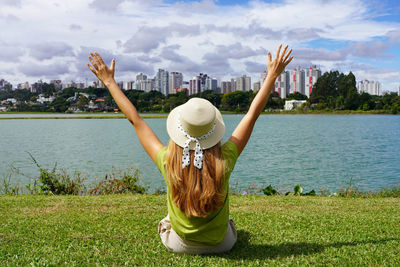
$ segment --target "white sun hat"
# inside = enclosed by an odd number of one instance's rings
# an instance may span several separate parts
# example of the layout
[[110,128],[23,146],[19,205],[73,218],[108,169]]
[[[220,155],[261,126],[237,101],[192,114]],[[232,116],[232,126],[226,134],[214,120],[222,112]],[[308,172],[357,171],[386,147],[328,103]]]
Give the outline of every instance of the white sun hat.
[[167,131],[171,139],[180,147],[184,148],[183,163],[183,168],[190,164],[190,162],[188,162],[189,150],[195,150],[196,155],[194,164],[200,169],[202,165],[202,149],[206,149],[212,147],[222,140],[225,133],[225,125],[223,121],[222,116],[219,110],[211,104],[208,100],[200,98],[192,98],[184,104],[173,109],[168,116],[167,121]]

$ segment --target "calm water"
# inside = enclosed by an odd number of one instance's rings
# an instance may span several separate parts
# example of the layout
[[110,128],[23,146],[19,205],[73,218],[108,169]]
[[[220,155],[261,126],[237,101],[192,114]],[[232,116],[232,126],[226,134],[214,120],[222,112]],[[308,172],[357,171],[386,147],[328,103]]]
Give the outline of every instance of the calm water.
[[[238,161],[231,177],[231,185],[240,189],[248,188],[252,183],[260,187],[271,184],[281,190],[288,190],[301,183],[306,191],[313,189],[318,190],[325,186],[332,192],[337,190],[340,186],[348,184],[350,179],[363,190],[376,190],[384,187],[400,185],[400,116],[358,115],[264,115],[259,118],[250,141]],[[0,178],[9,170],[11,163],[22,172],[32,177],[38,175],[38,171],[26,151],[31,153],[42,167],[51,168],[57,161],[57,166],[71,172],[80,171],[102,177],[114,167],[121,169],[132,167],[140,169],[143,182],[153,190],[165,186],[157,168],[146,154],[138,141],[133,128],[126,119],[103,120],[99,119],[89,119],[60,120],[54,119],[18,120],[0,120]],[[168,139],[165,128],[165,119],[147,119],[148,123],[160,138],[163,143],[167,145]],[[243,115],[224,115],[227,131],[226,140]],[[12,182],[29,183],[29,178],[18,176]]]

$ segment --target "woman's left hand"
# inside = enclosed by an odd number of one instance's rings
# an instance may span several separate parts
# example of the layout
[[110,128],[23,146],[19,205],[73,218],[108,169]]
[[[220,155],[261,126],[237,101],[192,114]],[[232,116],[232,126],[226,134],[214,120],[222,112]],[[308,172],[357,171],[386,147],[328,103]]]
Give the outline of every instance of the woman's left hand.
[[110,81],[114,80],[115,66],[115,59],[113,59],[109,67],[106,65],[100,55],[96,52],[95,53],[91,53],[89,57],[89,60],[93,66],[93,68],[89,63],[88,66],[89,68],[98,78],[100,80],[105,84],[109,83]]

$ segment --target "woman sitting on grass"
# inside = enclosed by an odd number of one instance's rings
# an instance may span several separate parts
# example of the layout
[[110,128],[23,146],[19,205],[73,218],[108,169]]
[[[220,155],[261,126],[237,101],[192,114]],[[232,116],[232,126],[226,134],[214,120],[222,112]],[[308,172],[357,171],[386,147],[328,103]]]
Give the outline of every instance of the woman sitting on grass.
[[228,194],[229,178],[237,159],[249,140],[255,123],[266,104],[271,91],[274,87],[275,81],[293,57],[289,58],[291,51],[287,52],[287,46],[282,51],[279,45],[274,60],[268,52],[268,75],[246,114],[236,128],[227,142],[221,145],[225,130],[225,126],[220,112],[209,101],[199,98],[193,98],[184,104],[172,110],[167,119],[167,131],[171,140],[166,148],[147,124],[139,115],[136,109],[120,89],[114,80],[115,60],[113,59],[110,67],[106,66],[98,53],[91,53],[89,68],[107,87],[118,106],[135,128],[138,137],[146,152],[157,165],[167,184],[167,199],[168,213],[167,217],[160,221],[158,229],[162,242],[168,250],[173,252],[195,254],[218,253],[229,251],[235,243],[237,238],[235,223],[229,216],[229,207]]

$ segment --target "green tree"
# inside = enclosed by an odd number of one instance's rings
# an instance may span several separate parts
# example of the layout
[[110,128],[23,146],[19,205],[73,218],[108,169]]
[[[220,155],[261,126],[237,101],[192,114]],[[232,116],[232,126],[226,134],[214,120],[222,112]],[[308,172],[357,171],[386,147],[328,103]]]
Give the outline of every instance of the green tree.
[[254,95],[252,91],[237,91],[233,92],[226,93],[222,96],[221,103],[221,108],[224,110],[231,111],[235,111],[239,112],[244,111],[248,109],[250,104],[254,97]]
[[79,98],[79,99],[77,103],[77,108],[83,111],[84,109],[85,111],[85,106],[89,103],[88,98],[87,99],[84,95],[80,95]]
[[62,97],[59,97],[55,99],[50,105],[55,112],[63,112],[67,111],[68,108],[70,104],[66,99]]
[[221,102],[221,98],[222,98],[221,94],[220,94],[213,90],[206,90],[197,94],[191,95],[190,98],[195,97],[203,98],[208,100],[209,101],[215,106],[218,108],[220,106]]
[[286,98],[286,100],[306,100],[308,99],[306,95],[304,95],[299,92],[297,92],[289,94]]

